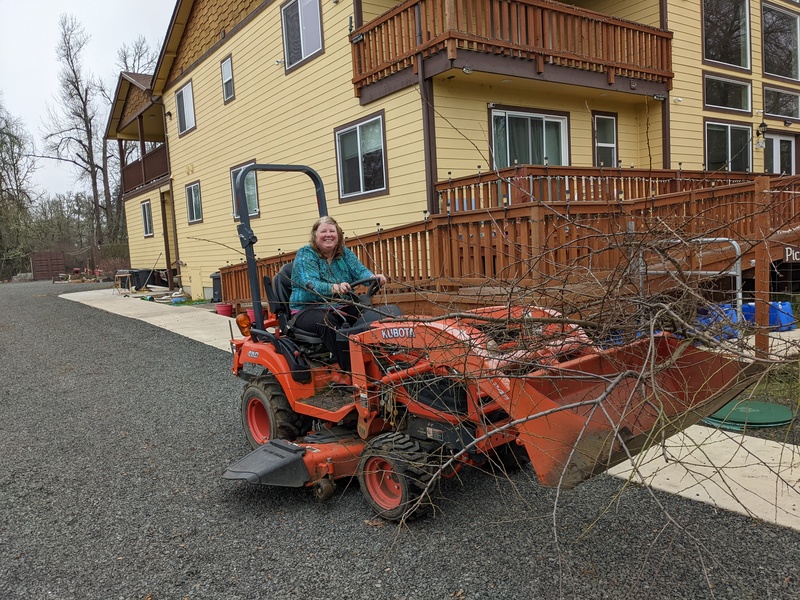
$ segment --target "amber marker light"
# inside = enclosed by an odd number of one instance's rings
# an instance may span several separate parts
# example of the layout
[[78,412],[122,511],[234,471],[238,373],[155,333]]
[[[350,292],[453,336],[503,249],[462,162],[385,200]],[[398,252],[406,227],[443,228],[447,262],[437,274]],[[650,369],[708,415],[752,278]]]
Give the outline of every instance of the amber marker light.
[[247,313],[239,313],[236,318],[236,323],[242,335],[246,337],[250,335],[251,326],[251,322],[249,317]]

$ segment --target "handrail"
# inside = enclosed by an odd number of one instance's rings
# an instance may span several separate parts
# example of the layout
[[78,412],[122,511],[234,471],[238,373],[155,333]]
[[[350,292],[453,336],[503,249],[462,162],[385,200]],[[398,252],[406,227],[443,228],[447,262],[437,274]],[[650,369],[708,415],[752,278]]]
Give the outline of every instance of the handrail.
[[[800,213],[800,177],[776,178],[771,180],[767,203],[759,196],[757,182],[747,182],[678,191],[653,197],[613,202],[602,200],[535,202],[432,215],[421,221],[348,239],[347,244],[367,266],[386,274],[395,285],[444,291],[457,288],[463,284],[477,285],[481,282],[514,283],[525,286],[545,285],[590,272],[599,277],[631,259],[626,249],[631,242],[647,243],[651,240],[679,237],[689,240],[699,237],[730,238],[752,252],[752,241],[764,238],[753,217],[766,211],[770,225],[774,231],[790,230]],[[247,302],[249,295],[246,285],[244,265],[231,265],[220,269],[225,301]],[[277,272],[281,265],[294,257],[292,253],[258,259],[259,278]]]
[[407,0],[356,30],[351,36],[354,74],[353,82],[357,90],[386,76],[413,65],[419,55],[426,57],[445,50],[449,59],[454,59],[460,49],[535,61],[537,73],[543,72],[545,63],[585,70],[605,72],[611,84],[615,74],[670,84],[673,75],[671,60],[671,32],[548,0]]

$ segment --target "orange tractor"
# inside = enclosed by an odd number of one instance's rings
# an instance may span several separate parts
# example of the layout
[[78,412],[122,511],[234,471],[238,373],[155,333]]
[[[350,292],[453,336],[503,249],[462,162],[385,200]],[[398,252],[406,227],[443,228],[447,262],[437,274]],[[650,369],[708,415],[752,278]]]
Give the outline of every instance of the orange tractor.
[[718,410],[751,383],[754,366],[722,353],[707,351],[669,334],[644,337],[632,343],[603,349],[592,342],[583,329],[551,310],[517,305],[485,308],[437,318],[403,316],[395,306],[372,306],[371,297],[379,288],[375,281],[356,282],[370,286],[364,294],[350,298],[362,307],[360,321],[339,333],[350,345],[351,373],[342,373],[316,335],[290,326],[288,302],[291,283],[291,264],[285,265],[275,278],[263,280],[270,311],[264,320],[252,246],[256,241],[242,203],[244,177],[252,170],[303,172],[315,183],[320,215],[327,213],[321,179],[308,166],[250,165],[238,176],[237,191],[242,219],[238,232],[247,256],[256,322],[241,314],[236,320],[244,339],[232,339],[233,373],[245,380],[240,416],[252,452],[228,468],[223,477],[272,486],[310,487],[320,501],[332,497],[337,479],[357,477],[364,497],[378,515],[391,521],[421,515],[431,508],[428,493],[439,476],[451,476],[464,466],[498,465],[510,469],[530,462],[542,485],[570,488]]

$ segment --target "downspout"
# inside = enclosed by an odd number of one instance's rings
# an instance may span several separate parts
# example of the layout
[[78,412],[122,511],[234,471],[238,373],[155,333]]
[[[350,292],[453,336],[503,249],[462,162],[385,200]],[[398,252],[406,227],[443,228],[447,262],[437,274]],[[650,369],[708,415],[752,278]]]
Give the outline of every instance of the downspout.
[[[433,81],[425,78],[423,56],[420,51],[416,56],[418,80],[422,106],[423,141],[427,210],[429,214],[436,214],[440,211],[435,196],[434,175],[436,170],[435,137],[433,102]],[[416,41],[418,47],[421,47],[423,42],[421,17],[419,4],[415,4],[415,13]]]
[[[173,187],[173,179],[171,176],[171,159],[169,149],[166,116],[162,99],[159,103],[161,109],[164,134],[165,139],[164,142],[166,150],[167,170],[169,178],[169,191],[171,203],[172,229],[173,240],[175,241],[175,262],[177,269],[178,280],[181,282],[181,288],[183,284],[181,268],[181,262],[179,256],[179,248],[175,210],[175,197]],[[170,290],[174,289],[174,281],[172,273],[172,263],[169,259],[169,240],[165,239],[167,262],[168,284]],[[162,199],[162,215],[165,214]],[[166,225],[165,227],[165,238],[166,236]]]
[[[667,101],[662,102],[662,169],[672,169],[671,156],[670,111],[669,95],[667,93]],[[660,25],[661,29],[668,30],[668,0],[659,0],[659,9]],[[670,44],[670,52],[672,48]]]
[[171,268],[171,258],[169,246],[168,222],[167,220],[165,194],[159,191],[162,219],[162,228],[164,239],[164,250],[165,256],[168,287],[171,292],[174,288],[174,286]]

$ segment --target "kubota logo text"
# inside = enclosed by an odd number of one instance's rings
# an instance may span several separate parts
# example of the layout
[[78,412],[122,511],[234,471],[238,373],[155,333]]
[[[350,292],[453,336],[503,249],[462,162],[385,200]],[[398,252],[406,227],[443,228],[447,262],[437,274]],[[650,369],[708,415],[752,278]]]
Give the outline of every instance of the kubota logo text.
[[414,328],[410,327],[398,327],[396,328],[386,328],[381,330],[382,336],[383,339],[404,338],[408,338],[415,337],[415,332]]

